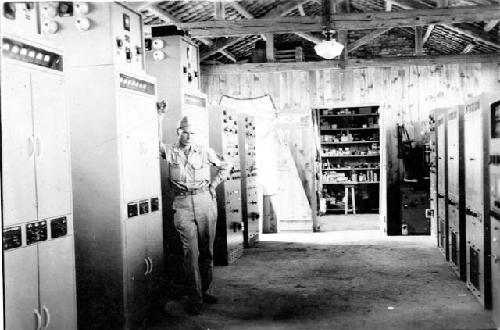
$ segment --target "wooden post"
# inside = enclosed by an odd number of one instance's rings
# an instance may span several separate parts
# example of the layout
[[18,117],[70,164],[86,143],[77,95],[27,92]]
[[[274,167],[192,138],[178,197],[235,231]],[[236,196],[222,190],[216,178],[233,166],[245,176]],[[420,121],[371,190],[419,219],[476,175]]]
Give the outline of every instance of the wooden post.
[[449,0],[438,0],[437,3],[438,7],[448,7],[449,5]]
[[392,1],[390,0],[385,0],[385,11],[389,12],[392,11]]
[[296,62],[300,62],[304,61],[303,54],[303,50],[301,46],[299,46],[295,48],[295,60]]
[[218,20],[224,20],[225,18],[225,13],[224,2],[221,2],[217,1],[219,2],[214,2],[215,10],[215,19]]
[[423,27],[421,26],[416,26],[415,29],[415,52],[417,56],[419,55],[423,55]]
[[272,34],[266,34],[266,56],[267,62],[275,62],[274,49],[274,35]]
[[338,42],[344,45],[344,49],[342,53],[339,57],[339,59],[343,60],[347,60],[348,56],[348,31],[346,30],[340,30],[342,31],[338,31]]

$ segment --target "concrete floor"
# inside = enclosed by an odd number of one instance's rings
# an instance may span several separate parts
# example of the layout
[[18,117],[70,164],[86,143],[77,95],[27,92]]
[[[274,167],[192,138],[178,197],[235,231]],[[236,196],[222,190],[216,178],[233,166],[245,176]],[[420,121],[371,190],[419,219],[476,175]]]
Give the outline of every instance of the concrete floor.
[[190,317],[184,313],[182,301],[166,301],[163,312],[152,319],[147,329],[374,329],[495,329],[490,316],[466,289],[464,283],[459,281],[446,264],[443,257],[427,236],[386,237],[375,229],[349,230],[355,228],[378,227],[378,216],[366,217],[353,220],[352,216],[321,220],[339,221],[329,226],[341,230],[317,233],[284,233],[263,235],[258,247],[247,250],[243,257],[234,264],[226,267],[216,267],[214,292],[220,299],[218,304],[206,307],[200,316]]

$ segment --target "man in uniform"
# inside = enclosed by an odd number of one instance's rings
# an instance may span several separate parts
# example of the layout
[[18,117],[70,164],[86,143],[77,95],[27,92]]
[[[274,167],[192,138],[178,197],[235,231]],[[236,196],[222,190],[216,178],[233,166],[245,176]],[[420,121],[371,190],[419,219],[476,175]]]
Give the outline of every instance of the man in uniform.
[[[186,312],[192,315],[198,315],[201,311],[202,303],[211,304],[217,303],[217,298],[209,293],[213,272],[213,248],[216,231],[217,214],[216,195],[215,188],[223,181],[231,167],[230,163],[225,161],[210,148],[193,144],[191,140],[193,133],[187,117],[182,117],[177,130],[178,140],[174,145],[160,144],[160,154],[167,161],[169,181],[174,197],[172,206],[174,225],[180,236],[184,253],[184,269],[189,291],[189,301],[185,308]],[[218,170],[214,178],[210,179],[210,165],[216,166]]]

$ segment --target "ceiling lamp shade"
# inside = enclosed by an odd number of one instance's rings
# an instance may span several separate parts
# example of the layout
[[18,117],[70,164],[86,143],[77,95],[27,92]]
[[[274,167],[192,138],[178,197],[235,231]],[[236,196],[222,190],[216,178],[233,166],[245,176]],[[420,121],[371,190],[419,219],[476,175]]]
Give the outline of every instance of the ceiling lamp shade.
[[340,55],[341,54],[344,47],[343,45],[339,43],[334,39],[332,40],[325,40],[313,47],[316,53],[316,54],[326,59],[332,59]]

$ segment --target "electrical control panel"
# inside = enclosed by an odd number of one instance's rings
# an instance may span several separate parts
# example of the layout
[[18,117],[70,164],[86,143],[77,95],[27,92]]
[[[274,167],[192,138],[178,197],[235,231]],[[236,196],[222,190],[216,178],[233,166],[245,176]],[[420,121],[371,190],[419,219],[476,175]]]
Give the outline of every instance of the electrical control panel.
[[463,106],[456,106],[448,110],[447,133],[447,161],[448,195],[447,199],[448,217],[448,234],[447,232],[449,261],[451,267],[460,279],[465,281],[466,275],[466,269],[465,252],[466,246],[465,223],[465,197],[464,166],[464,147],[463,120],[464,110]]
[[466,284],[470,290],[487,309],[490,305],[491,301],[490,225],[489,209],[489,176],[488,172],[489,150],[489,118],[487,102],[484,95],[467,101],[464,108],[464,152],[465,174],[465,223],[466,245]]
[[500,324],[500,95],[488,96],[485,101],[490,121],[490,129],[488,130],[489,140],[489,155],[490,195],[490,210],[491,232],[491,266],[492,300],[493,318],[498,327]]
[[[217,187],[217,206],[218,212],[217,231],[214,248],[214,256],[216,264],[222,265],[226,265],[231,263],[242,255],[244,242],[243,230],[244,226],[242,215],[242,197],[241,176],[242,174],[240,164],[238,128],[238,116],[236,112],[231,109],[216,106],[209,108],[210,147],[232,164],[232,168],[227,179]],[[212,168],[212,175],[215,174],[216,169]]]
[[151,48],[147,50],[146,58],[150,63],[151,67],[158,65],[166,69],[169,73],[169,85],[178,87],[182,89],[184,93],[198,93],[201,86],[199,56],[199,50],[194,41],[187,37],[179,35],[168,35],[163,27],[152,27],[152,37],[149,41]]
[[[9,329],[30,329],[46,327],[57,329],[76,329],[76,315],[75,262],[72,221],[72,190],[68,109],[65,103],[66,85],[65,54],[49,40],[40,35],[40,17],[39,12],[42,2],[2,2],[1,18],[2,32],[1,94],[2,176],[2,216],[4,252],[4,315],[5,327]],[[56,225],[61,218],[66,219],[64,224]],[[34,314],[43,317],[33,319]]]
[[447,198],[447,150],[447,109],[440,109],[436,114],[436,124],[437,146],[437,216],[438,246],[445,256],[448,261],[449,258],[447,245],[448,221]]
[[95,65],[120,65],[131,71],[140,71],[144,69],[143,35],[141,15],[116,2],[41,2],[40,6],[41,30],[42,35],[64,49],[67,55],[67,67]]
[[[145,53],[146,71],[157,79],[158,91],[158,100],[165,100],[168,104],[168,116],[163,116],[160,128],[163,142],[173,145],[177,140],[176,130],[178,122],[185,116],[189,117],[190,123],[195,133],[192,137],[196,144],[208,146],[209,136],[207,98],[200,90],[200,72],[198,49],[195,43],[188,38],[180,35],[166,35],[165,28],[161,27],[152,27],[152,38],[147,40],[148,46]],[[164,182],[164,192],[168,192],[168,182]]]
[[430,230],[431,236],[436,245],[438,245],[437,203],[437,142],[436,119],[436,115],[437,113],[434,109],[429,116],[429,129],[430,133],[429,140],[429,185],[429,189],[430,195],[429,199],[430,203],[430,207],[429,211],[427,215],[430,220]]
[[244,242],[246,247],[254,246],[258,240],[260,227],[259,223],[261,218],[259,211],[259,191],[257,183],[256,150],[256,134],[255,117],[244,114],[238,114],[239,149],[241,174],[242,206],[242,212],[244,227]]

